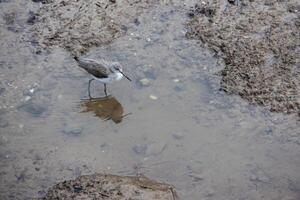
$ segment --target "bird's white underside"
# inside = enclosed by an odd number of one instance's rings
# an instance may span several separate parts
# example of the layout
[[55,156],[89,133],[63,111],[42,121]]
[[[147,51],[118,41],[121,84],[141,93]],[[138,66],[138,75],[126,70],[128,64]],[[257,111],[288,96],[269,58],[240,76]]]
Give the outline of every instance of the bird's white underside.
[[106,78],[97,78],[93,76],[94,79],[102,83],[106,83],[104,84],[110,83],[112,82],[121,80],[123,77],[123,75],[119,72],[116,72],[109,74],[110,75]]

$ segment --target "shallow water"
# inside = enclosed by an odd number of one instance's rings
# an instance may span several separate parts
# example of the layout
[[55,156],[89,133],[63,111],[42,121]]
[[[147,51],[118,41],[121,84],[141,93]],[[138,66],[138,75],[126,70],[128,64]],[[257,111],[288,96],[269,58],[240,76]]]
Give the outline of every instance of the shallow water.
[[[184,24],[186,20],[185,12],[175,6],[160,6],[147,11],[138,18],[140,23],[129,24],[126,35],[118,39],[108,46],[93,49],[85,56],[91,58],[104,58],[121,62],[125,72],[134,80],[130,82],[124,79],[119,82],[108,85],[108,91],[122,109],[121,120],[118,124],[109,117],[99,118],[95,111],[86,112],[87,84],[90,77],[77,66],[70,54],[61,49],[57,48],[48,53],[36,54],[34,44],[24,41],[29,25],[25,25],[28,15],[28,10],[37,10],[37,5],[30,2],[12,1],[0,3],[1,13],[17,10],[17,18],[13,25],[8,25],[1,19],[0,94],[0,199],[23,199],[43,196],[49,187],[62,180],[75,178],[80,175],[101,172],[123,175],[143,174],[153,179],[173,184],[182,199],[216,199],[220,200],[239,199],[284,199],[295,200],[300,198],[300,133],[299,122],[291,116],[271,113],[260,107],[252,106],[235,96],[229,96],[219,90],[219,77],[216,73],[223,68],[222,63],[198,41],[186,40]],[[92,88],[93,96],[103,96],[103,90],[101,83],[93,82]],[[151,82],[144,87],[139,80],[146,78]]]

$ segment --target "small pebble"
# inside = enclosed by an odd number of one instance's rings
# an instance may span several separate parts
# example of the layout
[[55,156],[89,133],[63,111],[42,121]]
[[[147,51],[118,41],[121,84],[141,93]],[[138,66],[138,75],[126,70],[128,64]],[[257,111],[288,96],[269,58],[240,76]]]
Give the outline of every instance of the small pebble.
[[174,139],[179,140],[183,139],[184,137],[185,136],[181,133],[175,133],[172,135]]
[[150,99],[155,100],[157,100],[159,98],[154,95],[150,95],[150,97],[149,95]]
[[181,92],[185,90],[184,86],[180,84],[181,85],[176,85],[174,88],[175,91],[177,92]]
[[137,18],[133,20],[135,21],[133,21],[136,26],[140,25],[140,23],[138,19]]
[[192,173],[188,175],[192,178],[194,178],[192,179],[196,182],[204,180],[204,178],[203,174],[198,174]]
[[207,197],[211,197],[215,195],[215,191],[213,189],[209,188],[204,191],[204,196]]
[[25,101],[27,101],[31,99],[31,97],[29,96],[25,96],[24,102]]
[[0,96],[3,92],[4,94],[5,88],[0,88]]
[[29,90],[30,93],[34,93],[34,88],[33,88]]
[[30,114],[34,117],[39,117],[43,115],[43,114],[47,112],[47,108],[44,106],[46,105],[36,104],[32,102],[28,101],[28,102],[25,103],[27,104],[24,104],[18,107],[18,110],[21,110],[26,112]]
[[150,85],[150,80],[146,78],[144,78],[139,81],[141,85],[146,87]]
[[64,129],[61,131],[64,133],[71,136],[78,136],[82,133],[83,129],[84,128],[77,126],[79,125],[73,124],[65,124]]
[[147,149],[147,145],[136,145],[132,147],[132,150],[138,155],[145,155]]
[[0,127],[3,128],[8,126],[9,124],[8,120],[3,117],[0,116]]
[[29,12],[29,18],[27,20],[27,24],[32,25],[34,24],[37,19],[37,18],[34,12],[30,11]]

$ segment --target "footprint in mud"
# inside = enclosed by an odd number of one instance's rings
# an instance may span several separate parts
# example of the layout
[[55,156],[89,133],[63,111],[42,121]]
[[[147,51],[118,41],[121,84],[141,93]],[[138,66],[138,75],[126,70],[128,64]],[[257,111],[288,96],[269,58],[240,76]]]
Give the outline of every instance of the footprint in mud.
[[83,112],[94,112],[96,116],[103,120],[108,121],[106,120],[111,120],[117,124],[118,123],[122,122],[123,118],[131,113],[123,115],[124,110],[121,104],[115,97],[111,96],[107,96],[107,97],[94,98],[90,99],[86,99],[82,100],[81,105],[83,109],[82,113]]

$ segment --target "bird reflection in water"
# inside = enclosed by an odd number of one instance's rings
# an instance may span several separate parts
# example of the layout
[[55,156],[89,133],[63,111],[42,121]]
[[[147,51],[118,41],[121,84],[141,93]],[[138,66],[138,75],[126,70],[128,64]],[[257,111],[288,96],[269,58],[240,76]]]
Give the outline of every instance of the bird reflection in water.
[[111,120],[116,123],[120,123],[124,117],[130,114],[132,114],[131,113],[124,115],[123,114],[124,111],[122,105],[112,96],[106,96],[108,97],[104,97],[87,99],[82,100],[81,105],[81,106],[84,110],[81,112],[94,112],[96,116],[97,116],[101,119],[106,120]]

